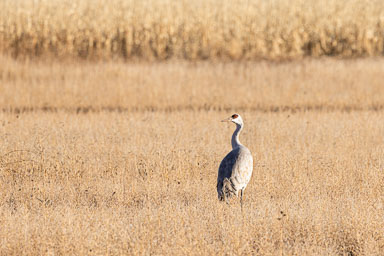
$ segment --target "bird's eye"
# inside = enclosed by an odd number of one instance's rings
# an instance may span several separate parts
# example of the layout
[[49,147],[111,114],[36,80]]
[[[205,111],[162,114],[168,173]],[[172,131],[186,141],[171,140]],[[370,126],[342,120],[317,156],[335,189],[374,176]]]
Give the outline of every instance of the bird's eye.
[[235,119],[239,116],[236,114],[235,114],[231,116],[233,117],[231,118]]

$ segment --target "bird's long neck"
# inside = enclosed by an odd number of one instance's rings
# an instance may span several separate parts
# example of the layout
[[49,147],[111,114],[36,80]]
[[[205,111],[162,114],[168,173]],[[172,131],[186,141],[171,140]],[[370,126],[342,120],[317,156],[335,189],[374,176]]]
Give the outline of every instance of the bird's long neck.
[[232,147],[232,149],[234,149],[240,146],[241,145],[242,145],[239,140],[239,135],[243,128],[243,124],[239,125],[241,124],[236,124],[236,129],[233,134],[232,137],[231,141]]

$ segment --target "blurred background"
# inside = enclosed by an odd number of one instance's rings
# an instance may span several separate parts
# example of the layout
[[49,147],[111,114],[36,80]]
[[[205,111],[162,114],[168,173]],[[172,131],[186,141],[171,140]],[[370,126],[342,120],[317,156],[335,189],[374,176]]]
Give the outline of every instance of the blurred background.
[[173,59],[196,60],[287,60],[326,56],[350,58],[355,57],[382,56],[384,44],[383,34],[384,28],[384,2],[377,0],[326,0],[322,1],[286,0],[229,0],[219,2],[215,0],[178,1],[166,0],[146,0],[140,1],[126,0],[96,1],[86,0],[25,0],[9,1],[0,2],[0,52],[19,58],[36,57],[75,58],[99,60],[113,59],[134,60],[164,60]]

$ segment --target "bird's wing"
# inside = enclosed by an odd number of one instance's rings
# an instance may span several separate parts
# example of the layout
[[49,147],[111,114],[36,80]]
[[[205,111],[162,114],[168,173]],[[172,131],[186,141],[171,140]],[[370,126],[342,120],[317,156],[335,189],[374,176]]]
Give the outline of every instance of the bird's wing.
[[234,149],[226,155],[220,164],[218,172],[218,182],[221,181],[225,178],[229,178],[232,176],[232,172],[235,168],[236,164],[239,154],[239,149]]

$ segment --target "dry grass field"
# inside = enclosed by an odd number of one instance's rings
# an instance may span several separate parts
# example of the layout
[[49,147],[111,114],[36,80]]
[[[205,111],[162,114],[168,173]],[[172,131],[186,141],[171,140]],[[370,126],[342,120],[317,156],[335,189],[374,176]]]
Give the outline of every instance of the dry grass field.
[[97,112],[102,110],[122,112],[127,111],[172,111],[191,110],[195,111],[224,110],[273,112],[280,111],[303,111],[308,110],[327,111],[382,110],[384,106],[384,91],[383,80],[384,60],[380,58],[376,59],[369,59],[337,61],[333,59],[308,60],[293,62],[276,63],[266,62],[244,62],[222,63],[198,62],[194,63],[175,61],[162,63],[86,62],[21,62],[5,57],[0,58],[0,83],[0,108],[6,111],[32,111],[36,110],[53,111],[64,110],[68,112]]
[[94,59],[144,59],[148,60],[181,59],[195,60],[208,59],[232,60],[287,59],[299,59],[306,56],[338,56],[343,57],[384,56],[384,2],[380,0],[247,0],[193,0],[140,0],[76,0],[2,0],[0,4],[0,52],[19,57],[48,57],[46,56]]
[[[0,71],[0,255],[215,255],[384,255],[384,114],[383,59],[351,60],[347,61],[325,59],[275,64],[266,62],[218,63],[189,63],[177,61],[157,64],[108,62],[104,63],[76,62],[20,62],[2,56]],[[245,129],[240,140],[252,150],[255,161],[253,177],[245,192],[244,211],[235,199],[228,205],[217,201],[216,184],[217,168],[222,158],[230,149],[230,136],[235,126],[218,121],[238,111],[245,120]]]

